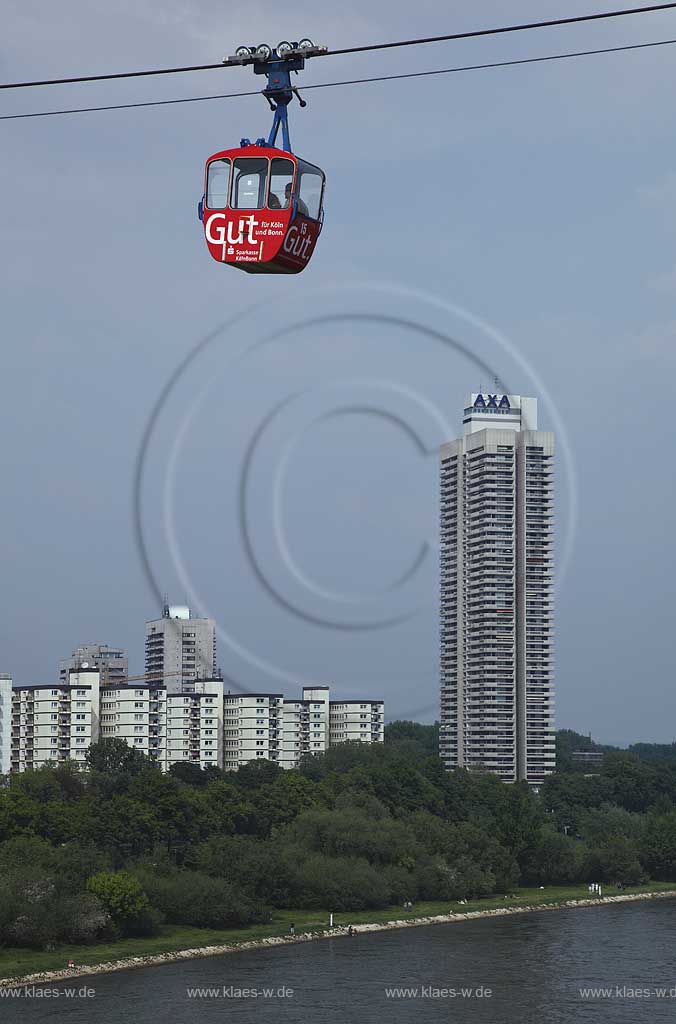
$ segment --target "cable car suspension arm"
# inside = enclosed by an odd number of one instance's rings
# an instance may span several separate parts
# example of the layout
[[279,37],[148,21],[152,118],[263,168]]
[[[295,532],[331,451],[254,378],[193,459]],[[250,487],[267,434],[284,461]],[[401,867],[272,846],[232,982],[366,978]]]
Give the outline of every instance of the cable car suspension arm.
[[267,147],[275,147],[280,127],[282,135],[282,149],[287,152],[291,152],[291,147],[288,122],[288,106],[295,96],[302,108],[308,105],[302,98],[298,88],[290,83],[292,72],[297,74],[304,69],[306,57],[317,56],[326,52],[326,47],[316,46],[306,39],[298,43],[282,42],[273,50],[265,43],[255,48],[240,47],[232,60],[238,60],[242,63],[253,63],[254,74],[266,75],[267,83],[263,93],[274,115],[271,129],[267,142]]

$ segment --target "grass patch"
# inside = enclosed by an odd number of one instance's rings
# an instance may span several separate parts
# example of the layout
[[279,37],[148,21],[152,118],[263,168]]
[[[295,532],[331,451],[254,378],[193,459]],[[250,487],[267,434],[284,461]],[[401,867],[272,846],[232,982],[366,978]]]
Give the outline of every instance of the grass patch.
[[[165,926],[159,935],[152,937],[127,939],[90,946],[64,946],[52,951],[39,951],[15,948],[0,949],[0,979],[11,978],[39,972],[64,969],[71,957],[77,965],[96,965],[110,961],[139,956],[148,956],[207,946],[233,944],[270,937],[288,935],[291,924],[295,924],[296,933],[322,931],[328,927],[329,911],[282,910],[273,912],[272,922],[240,929],[220,930],[201,929],[185,926]],[[399,906],[376,910],[334,914],[334,925],[377,923],[413,918],[517,906],[558,904],[573,899],[594,899],[585,885],[544,888],[519,888],[511,895],[474,900],[462,905],[447,901],[414,902],[412,911],[406,912]],[[652,893],[676,889],[676,883],[652,883],[622,890],[622,894]],[[617,889],[604,887],[603,895],[618,895]]]

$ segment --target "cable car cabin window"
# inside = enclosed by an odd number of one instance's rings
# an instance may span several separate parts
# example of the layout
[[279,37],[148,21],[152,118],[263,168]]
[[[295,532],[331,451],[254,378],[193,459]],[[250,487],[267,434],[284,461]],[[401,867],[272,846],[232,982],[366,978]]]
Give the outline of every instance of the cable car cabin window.
[[298,196],[298,212],[313,219],[319,219],[321,215],[322,197],[324,182],[324,175],[319,169],[299,161],[299,184],[296,189]]
[[211,209],[222,209],[227,208],[231,161],[227,158],[212,161],[209,165],[207,179],[206,208]]
[[292,160],[281,158],[273,158],[271,162],[270,184],[269,188],[268,207],[272,209],[284,209],[288,207],[293,184],[295,166]]
[[239,158],[234,163],[234,171],[231,204],[234,209],[260,209],[265,205],[268,168],[268,160],[264,158]]

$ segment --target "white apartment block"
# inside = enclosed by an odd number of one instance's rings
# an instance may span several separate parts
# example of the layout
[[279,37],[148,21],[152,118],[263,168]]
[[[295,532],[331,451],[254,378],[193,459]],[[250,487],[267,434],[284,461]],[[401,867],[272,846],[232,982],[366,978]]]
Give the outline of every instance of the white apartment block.
[[284,723],[284,699],[282,693],[232,694],[224,695],[224,762],[223,767],[227,770],[234,770],[252,760],[265,759],[281,764],[282,738]]
[[384,703],[380,701],[374,701],[361,699],[357,701],[330,701],[329,734],[329,744],[334,745],[340,743],[356,741],[379,743],[384,742]]
[[143,753],[163,761],[165,754],[165,744],[166,694],[160,684],[150,685],[143,681],[138,681],[133,685],[102,687],[100,701],[100,739],[120,738]]
[[283,742],[280,764],[286,768],[294,768],[302,756],[311,753],[321,753],[329,747],[329,688],[325,686],[318,687],[304,687],[301,700],[284,700]]
[[304,687],[300,699],[285,699],[281,693],[224,695],[225,769],[234,770],[250,761],[263,758],[273,761],[285,769],[296,768],[304,755],[323,752],[333,744],[351,741],[382,743],[384,739],[384,703],[380,701],[330,701],[330,688],[326,686]]
[[188,761],[206,767],[223,767],[223,680],[195,681],[195,691],[191,693],[166,694],[166,755],[162,766],[165,770],[178,761]]
[[11,771],[21,771],[38,768],[50,762],[58,763],[67,760],[83,763],[88,746],[99,738],[99,672],[93,668],[70,672],[67,684],[40,684],[13,688],[12,700]]
[[161,619],[146,622],[145,657],[145,675],[152,675],[162,682],[167,691],[175,693],[195,690],[195,681],[216,678],[216,634],[215,623],[212,619],[191,617],[189,607],[165,605]]
[[[295,768],[304,755],[324,752],[330,745],[351,740],[371,743],[384,741],[384,705],[382,701],[329,701],[329,687],[305,687],[300,700],[285,700],[282,693],[224,694],[222,679],[194,680],[191,691],[170,692],[159,682],[138,681],[118,686],[101,686],[98,669],[70,670],[67,683],[11,688],[11,679],[0,677],[0,765],[7,763],[7,770],[23,771],[66,760],[83,763],[88,746],[99,739],[118,738],[155,760],[164,772],[178,761],[233,770],[256,759],[267,759],[285,768]],[[3,722],[11,719],[11,733],[3,734]]]
[[554,436],[537,429],[537,400],[520,396],[472,394],[465,409],[463,437],[441,446],[441,713],[440,754],[447,768],[481,768],[494,772],[505,781],[525,780],[537,786],[555,767],[553,707],[553,506]]
[[100,738],[120,738],[158,763],[166,771],[174,762],[185,761],[197,764],[201,767],[222,767],[223,739],[223,684],[221,680],[201,680],[194,683],[195,690],[169,694],[163,686],[153,683],[138,683],[120,687],[106,687],[101,690],[101,725]]

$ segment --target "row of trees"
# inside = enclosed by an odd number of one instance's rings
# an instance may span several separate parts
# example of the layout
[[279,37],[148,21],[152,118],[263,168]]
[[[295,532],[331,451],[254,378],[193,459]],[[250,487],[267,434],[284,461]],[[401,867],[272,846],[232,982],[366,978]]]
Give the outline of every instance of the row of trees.
[[444,771],[434,752],[434,728],[395,722],[384,746],[345,745],[308,759],[295,771],[283,771],[270,762],[255,762],[231,774],[180,763],[165,775],[140,753],[113,739],[90,747],[86,772],[67,764],[9,777],[0,791],[0,943],[44,948],[63,942],[88,943],[118,936],[152,934],[164,923],[223,929],[267,920],[274,907],[355,911],[421,899],[450,900],[508,892],[520,883],[540,885],[594,880],[631,885],[646,878],[676,880],[676,769],[668,764],[645,764],[627,755],[609,754],[599,777],[560,773],[548,779],[538,797],[524,785],[505,786],[489,774]]

